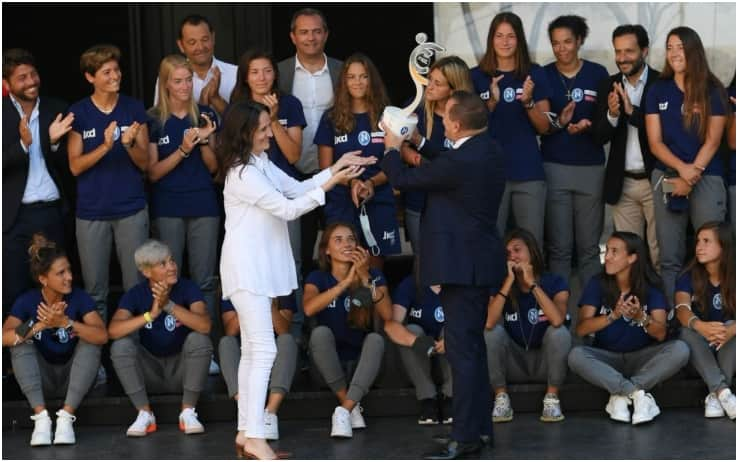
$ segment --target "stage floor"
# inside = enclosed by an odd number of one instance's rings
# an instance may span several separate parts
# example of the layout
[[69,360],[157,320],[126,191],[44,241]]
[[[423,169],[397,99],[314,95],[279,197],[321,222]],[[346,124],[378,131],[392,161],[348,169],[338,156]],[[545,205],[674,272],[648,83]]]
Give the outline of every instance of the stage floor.
[[[539,414],[519,413],[511,423],[495,424],[495,448],[485,448],[478,458],[485,459],[720,459],[736,460],[736,423],[727,419],[705,419],[698,408],[664,409],[654,422],[636,427],[609,420],[604,412],[574,412],[566,414],[566,420],[560,423],[545,424],[538,421]],[[77,445],[35,448],[29,447],[31,429],[5,430],[2,436],[2,458],[10,459],[233,459],[234,424],[205,422],[206,434],[185,437],[174,424],[162,424],[157,432],[141,439],[127,438],[123,426],[95,426],[90,422],[76,422]],[[435,450],[436,446],[430,441],[431,436],[448,431],[446,426],[421,426],[411,417],[367,418],[368,429],[355,432],[352,440],[330,439],[330,415],[322,419],[280,421],[281,440],[273,447],[292,451],[298,459],[419,459],[424,452]]]

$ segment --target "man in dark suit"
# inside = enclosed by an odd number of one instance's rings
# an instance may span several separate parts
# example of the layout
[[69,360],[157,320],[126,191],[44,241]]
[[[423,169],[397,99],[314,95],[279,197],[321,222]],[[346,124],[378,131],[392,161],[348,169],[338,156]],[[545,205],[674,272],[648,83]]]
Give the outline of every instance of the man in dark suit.
[[491,441],[492,432],[490,386],[488,380],[485,344],[483,336],[490,287],[498,285],[505,273],[505,259],[496,226],[496,219],[505,184],[504,166],[500,149],[487,133],[488,110],[478,95],[458,90],[448,100],[443,121],[446,137],[454,143],[452,149],[439,154],[431,161],[411,170],[403,164],[399,151],[402,139],[386,129],[385,138],[386,153],[381,165],[391,184],[398,189],[425,191],[428,195],[420,226],[420,279],[423,286],[438,284],[442,286],[440,296],[446,318],[445,337],[446,353],[451,366],[454,388],[452,432],[442,451],[424,456],[430,459],[454,459],[480,451],[483,441]]
[[40,80],[33,57],[28,51],[20,49],[11,49],[3,51],[3,86],[8,95],[3,98],[3,154],[3,214],[3,314],[9,311],[15,298],[31,286],[27,252],[33,233],[43,232],[47,238],[63,246],[64,226],[62,211],[63,192],[60,172],[65,164],[66,156],[60,148],[60,140],[71,128],[73,115],[62,116],[66,109],[66,104],[52,98],[39,98]]
[[[651,84],[659,78],[659,72],[644,63],[648,53],[649,40],[646,30],[640,25],[620,25],[613,31],[613,40],[616,62],[620,72],[603,81],[598,93],[599,97],[593,123],[593,135],[598,143],[611,143],[606,170],[604,189],[604,199],[611,206],[615,230],[633,232],[645,239],[648,243],[653,264],[658,268],[659,255],[650,178],[654,162],[647,139],[644,113],[641,108]],[[647,231],[644,237],[644,227]]]

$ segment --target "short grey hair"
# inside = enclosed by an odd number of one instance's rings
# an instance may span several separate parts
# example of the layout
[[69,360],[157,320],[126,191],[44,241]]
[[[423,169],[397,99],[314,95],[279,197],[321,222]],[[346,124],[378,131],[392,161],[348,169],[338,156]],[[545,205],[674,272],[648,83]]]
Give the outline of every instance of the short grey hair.
[[162,262],[172,255],[170,248],[165,244],[157,240],[150,239],[136,249],[134,256],[135,263],[139,271],[143,271],[145,269]]

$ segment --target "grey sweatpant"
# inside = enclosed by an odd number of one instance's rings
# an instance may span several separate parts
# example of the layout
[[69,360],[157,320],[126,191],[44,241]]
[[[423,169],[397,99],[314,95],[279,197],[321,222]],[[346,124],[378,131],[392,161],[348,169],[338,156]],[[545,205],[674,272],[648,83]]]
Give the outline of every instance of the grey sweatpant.
[[[323,326],[317,326],[311,333],[309,344],[309,350],[312,360],[318,371],[329,387],[334,393],[347,387],[347,379],[337,352],[334,335],[330,328]],[[360,401],[363,396],[367,394],[379,371],[384,352],[384,339],[378,334],[373,332],[368,334],[364,340],[361,352],[348,389],[347,398],[356,402]]]
[[571,350],[568,360],[570,369],[592,384],[605,389],[612,395],[620,395],[627,396],[638,390],[648,391],[659,383],[669,378],[686,365],[689,358],[689,347],[682,340],[673,340],[655,344],[632,352],[625,353],[613,352],[599,348],[587,346],[577,346]]
[[95,380],[100,362],[101,346],[92,344],[79,340],[72,357],[66,364],[53,364],[46,361],[32,342],[25,342],[10,348],[13,371],[21,389],[32,408],[38,406],[45,405],[45,397],[54,398],[65,396],[65,404],[76,410]]
[[512,382],[520,382],[525,383],[531,381],[544,382],[551,386],[561,387],[566,379],[567,369],[567,358],[571,348],[572,340],[570,333],[565,326],[557,327],[549,326],[544,334],[541,347],[527,351],[513,340],[499,323],[489,330],[484,330],[490,383],[493,388],[501,388]]
[[516,227],[525,229],[533,234],[538,244],[542,249],[544,241],[544,220],[546,204],[546,181],[507,181],[498,212],[497,223],[499,235],[504,238],[507,228],[508,218],[511,212],[515,221]]
[[703,379],[709,390],[712,393],[730,386],[735,377],[736,357],[736,344],[735,337],[725,344],[720,350],[715,353],[711,350],[706,339],[696,332],[683,327],[680,332],[680,339],[687,343],[691,352],[690,362]]
[[[431,358],[418,352],[413,351],[411,347],[402,346],[398,346],[399,354],[402,362],[409,377],[415,388],[417,400],[432,399],[436,398],[437,394],[437,388],[431,376]],[[445,354],[435,356],[438,358],[443,378],[442,393],[447,397],[453,397],[452,379],[451,370]],[[421,326],[414,324],[409,324],[406,326],[409,331],[418,336],[422,336],[426,334]]]
[[[296,371],[298,349],[294,338],[289,332],[278,336],[276,340],[277,354],[271,372],[269,387],[270,393],[288,394]],[[238,370],[241,353],[241,348],[238,337],[233,336],[223,336],[219,343],[219,350],[220,366],[227,388],[229,397],[233,397],[238,391]]]
[[191,332],[186,336],[181,353],[166,357],[156,357],[140,344],[135,334],[115,340],[111,347],[111,360],[125,392],[129,397],[137,410],[149,404],[147,390],[154,393],[183,393],[182,403],[195,406],[204,387],[207,378],[210,361],[213,350],[209,336],[196,332]]

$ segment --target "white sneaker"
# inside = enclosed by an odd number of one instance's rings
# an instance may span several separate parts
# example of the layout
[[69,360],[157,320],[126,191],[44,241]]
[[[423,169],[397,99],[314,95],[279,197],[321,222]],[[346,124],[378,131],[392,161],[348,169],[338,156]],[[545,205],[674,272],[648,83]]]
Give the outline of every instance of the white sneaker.
[[194,408],[186,408],[181,411],[179,418],[179,429],[186,434],[195,434],[204,433],[204,427],[197,418],[198,414],[196,413]]
[[63,444],[75,444],[76,442],[75,434],[73,428],[73,424],[76,420],[75,416],[62,409],[55,414],[57,415],[55,436],[53,441],[54,445]]
[[725,416],[725,412],[722,406],[715,393],[711,393],[706,396],[704,403],[705,403],[704,414],[705,418],[719,418]]
[[32,433],[30,444],[32,446],[36,446],[51,445],[52,423],[47,410],[43,410],[43,411],[30,417],[34,422],[34,429]]
[[107,374],[105,369],[103,365],[100,365],[97,372],[96,379],[94,387],[96,387],[107,383]]
[[627,423],[631,422],[631,415],[628,406],[630,404],[630,400],[628,397],[620,395],[610,395],[610,398],[606,406],[605,411],[609,414],[611,419],[618,421]]
[[332,416],[332,422],[331,437],[336,437],[351,438],[353,435],[351,424],[351,417],[349,411],[342,407],[336,407]]
[[209,370],[208,374],[212,376],[215,375],[219,375],[221,372],[220,368],[216,361],[215,362],[214,356],[211,356],[211,362],[210,360]]
[[154,415],[144,410],[140,410],[136,419],[132,425],[127,430],[127,436],[132,437],[142,437],[157,430],[156,420]]
[[513,412],[509,395],[505,392],[501,392],[496,395],[492,414],[492,418],[493,422],[497,423],[508,422],[513,420]]
[[265,439],[270,440],[278,440],[279,438],[278,419],[277,415],[271,413],[265,410],[264,415]]
[[352,429],[363,429],[367,427],[364,419],[362,414],[363,410],[360,405],[361,404],[357,402],[355,406],[350,413],[351,425]]
[[729,388],[725,388],[717,397],[723,409],[730,419],[735,420],[736,416],[736,398],[730,390]]
[[653,397],[650,393],[646,393],[642,390],[638,390],[629,396],[632,400],[633,404],[632,425],[636,425],[651,421],[660,414],[660,410]]

